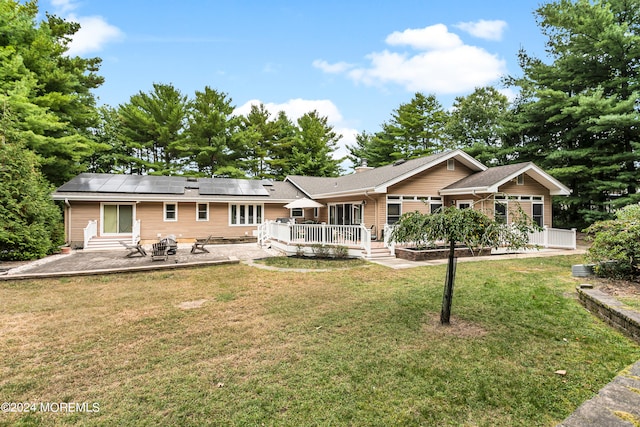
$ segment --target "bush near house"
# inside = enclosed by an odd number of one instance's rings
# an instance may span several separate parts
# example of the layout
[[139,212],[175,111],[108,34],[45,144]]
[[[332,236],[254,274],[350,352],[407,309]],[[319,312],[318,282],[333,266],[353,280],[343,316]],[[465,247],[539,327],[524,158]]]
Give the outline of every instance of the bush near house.
[[50,197],[52,187],[44,178],[39,170],[36,156],[31,152],[25,149],[21,144],[0,142],[0,210],[0,260],[26,260],[40,258],[54,252],[63,241],[62,216],[60,210]]
[[640,276],[640,271],[638,267],[640,256],[640,205],[629,205],[617,212],[615,219],[596,222],[585,230],[588,239],[593,241],[588,251],[587,256],[588,261],[595,263],[595,270],[598,275],[606,277],[614,277],[618,278]]

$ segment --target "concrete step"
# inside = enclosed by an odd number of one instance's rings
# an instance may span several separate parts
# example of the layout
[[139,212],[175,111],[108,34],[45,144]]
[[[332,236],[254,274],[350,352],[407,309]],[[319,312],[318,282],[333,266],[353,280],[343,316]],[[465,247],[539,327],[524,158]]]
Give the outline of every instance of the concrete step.
[[370,256],[367,258],[372,259],[390,258],[394,258],[396,257],[392,256],[388,248],[381,247],[383,248],[373,248],[372,247]]
[[84,251],[94,251],[117,250],[123,250],[124,246],[120,244],[120,240],[128,243],[132,242],[130,237],[120,237],[118,238],[94,238],[89,241],[86,248],[84,248]]

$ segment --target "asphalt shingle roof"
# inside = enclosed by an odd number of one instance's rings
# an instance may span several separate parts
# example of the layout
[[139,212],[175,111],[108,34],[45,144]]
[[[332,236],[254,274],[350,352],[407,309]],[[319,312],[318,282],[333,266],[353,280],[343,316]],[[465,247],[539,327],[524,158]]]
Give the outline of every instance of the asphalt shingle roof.
[[496,184],[532,164],[528,162],[526,163],[521,163],[495,167],[490,168],[484,171],[478,172],[462,179],[446,187],[444,190],[460,189],[471,188],[485,188]]
[[320,195],[325,195],[329,193],[340,193],[371,189],[384,184],[434,162],[451,154],[450,152],[445,152],[415,159],[405,161],[399,164],[391,164],[352,174],[334,178],[299,176],[288,176],[287,179],[306,192],[311,197],[316,197]]

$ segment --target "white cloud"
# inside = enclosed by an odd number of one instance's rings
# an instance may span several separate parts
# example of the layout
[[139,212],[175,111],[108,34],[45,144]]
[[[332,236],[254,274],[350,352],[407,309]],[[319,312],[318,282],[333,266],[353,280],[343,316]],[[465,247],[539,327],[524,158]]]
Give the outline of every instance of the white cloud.
[[455,27],[460,29],[470,34],[475,37],[495,41],[501,41],[504,30],[507,28],[507,22],[500,20],[480,20],[475,22],[462,22],[455,25]]
[[438,24],[420,29],[408,29],[402,32],[395,32],[389,35],[386,39],[386,43],[392,46],[403,45],[408,45],[416,49],[423,50],[443,50],[454,49],[462,45],[462,42],[458,35],[449,32],[446,26],[442,24]]
[[51,0],[51,3],[54,8],[60,13],[66,13],[77,8],[77,4],[71,0]]
[[354,67],[352,65],[345,62],[340,62],[333,64],[328,63],[327,61],[321,60],[314,60],[312,64],[315,68],[321,69],[323,71],[327,73],[334,74],[342,73]]
[[68,21],[80,23],[80,29],[72,36],[72,40],[69,45],[68,55],[73,56],[82,55],[100,51],[108,43],[124,39],[124,33],[117,27],[110,24],[101,16],[78,16],[70,12],[78,8],[78,3],[73,0],[51,0],[51,4],[57,14],[62,15]]
[[419,29],[410,29],[390,34],[386,39],[386,43],[391,46],[409,46],[418,51],[412,53],[395,51],[387,49],[369,54],[365,57],[370,63],[367,67],[331,68],[327,62],[322,60],[315,60],[313,65],[328,72],[341,72],[357,83],[374,86],[382,86],[386,84],[397,84],[412,92],[421,91],[437,94],[451,94],[464,93],[493,82],[506,73],[506,61],[480,47],[463,43],[459,36],[449,31],[445,25],[438,24]]
[[124,33],[118,28],[107,23],[102,17],[98,16],[77,17],[73,15],[69,15],[68,20],[78,22],[81,27],[73,36],[72,41],[69,46],[68,54],[71,56],[81,55],[102,50],[103,46],[108,43],[124,39]]

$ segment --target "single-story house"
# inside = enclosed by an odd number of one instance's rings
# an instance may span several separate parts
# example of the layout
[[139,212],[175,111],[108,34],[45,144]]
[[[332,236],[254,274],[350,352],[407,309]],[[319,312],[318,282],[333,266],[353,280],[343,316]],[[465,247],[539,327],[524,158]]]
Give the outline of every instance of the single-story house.
[[257,235],[260,225],[268,221],[291,218],[297,223],[311,223],[333,225],[358,225],[379,236],[386,225],[395,223],[403,213],[416,210],[430,212],[444,205],[454,205],[461,208],[474,207],[509,222],[510,207],[517,204],[541,226],[552,227],[552,196],[570,195],[569,189],[531,162],[489,168],[461,150],[454,150],[375,168],[361,167],[355,173],[335,178],[299,176],[289,176],[282,181],[217,178],[196,178],[176,176],[149,176],[83,173],[58,188],[53,195],[54,200],[63,201],[66,239],[73,247],[83,247],[88,240],[104,238],[139,239],[144,243],[150,243],[168,235],[174,235],[179,242],[190,242],[210,235],[223,238],[251,237]]

